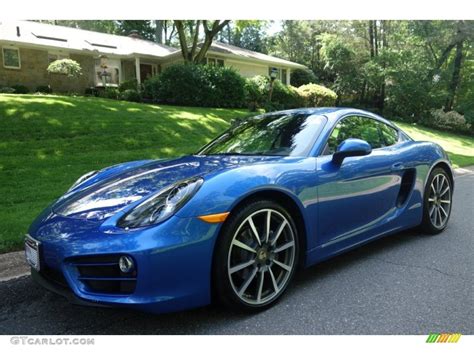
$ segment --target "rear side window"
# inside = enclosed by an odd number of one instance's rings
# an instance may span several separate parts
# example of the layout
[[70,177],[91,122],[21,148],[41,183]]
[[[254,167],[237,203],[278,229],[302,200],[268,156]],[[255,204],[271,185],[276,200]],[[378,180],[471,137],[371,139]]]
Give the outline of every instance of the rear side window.
[[393,145],[397,143],[399,139],[397,130],[383,123],[379,123],[382,136],[384,143],[385,146],[389,146]]
[[339,144],[340,144],[345,140],[349,138],[355,138],[365,140],[371,145],[372,149],[376,149],[386,145],[382,140],[379,130],[379,123],[372,119],[359,116],[351,116],[341,120],[334,129],[328,141],[324,154],[334,154]]

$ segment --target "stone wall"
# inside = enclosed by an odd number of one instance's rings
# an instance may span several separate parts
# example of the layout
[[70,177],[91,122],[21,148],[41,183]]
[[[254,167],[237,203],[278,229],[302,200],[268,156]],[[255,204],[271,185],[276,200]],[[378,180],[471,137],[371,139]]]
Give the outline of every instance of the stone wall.
[[83,75],[78,78],[69,78],[64,75],[52,74],[48,74],[47,70],[48,64],[48,51],[44,50],[25,48],[20,48],[21,69],[9,69],[3,67],[3,51],[0,50],[0,87],[19,85],[26,85],[31,91],[35,91],[38,86],[51,85],[54,92],[76,92],[82,94],[87,87],[94,86],[94,57],[80,54],[71,54],[70,58],[78,62],[81,66]]

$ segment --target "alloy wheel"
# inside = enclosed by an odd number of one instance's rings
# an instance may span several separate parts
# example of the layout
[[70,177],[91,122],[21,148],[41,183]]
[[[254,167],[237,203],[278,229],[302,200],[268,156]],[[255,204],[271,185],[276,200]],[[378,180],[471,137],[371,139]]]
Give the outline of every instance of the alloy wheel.
[[237,229],[234,235],[229,249],[227,266],[228,276],[233,290],[242,302],[252,305],[262,305],[275,299],[285,288],[295,266],[295,257],[296,245],[295,236],[290,223],[284,215],[273,209],[262,209],[253,213],[243,220]]
[[450,212],[451,206],[451,190],[449,182],[447,178],[444,174],[437,174],[432,180],[428,199],[429,209],[429,213],[430,219],[434,227],[439,229],[444,228],[448,220]]

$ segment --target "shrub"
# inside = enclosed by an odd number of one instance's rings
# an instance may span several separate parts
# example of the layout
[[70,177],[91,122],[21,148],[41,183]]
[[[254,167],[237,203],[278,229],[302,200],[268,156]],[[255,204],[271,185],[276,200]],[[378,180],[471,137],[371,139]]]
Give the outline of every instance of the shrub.
[[160,79],[158,75],[144,81],[142,86],[143,86],[142,96],[147,99],[149,99],[153,101],[159,101],[159,89]]
[[204,73],[211,86],[211,95],[208,99],[207,106],[228,108],[233,107],[241,107],[244,105],[245,95],[245,79],[232,68],[213,66],[204,66]]
[[453,111],[446,112],[442,109],[431,110],[431,118],[422,120],[422,123],[428,126],[445,130],[455,131],[462,132],[469,132],[472,127],[466,120],[464,116],[457,112]]
[[204,73],[203,66],[199,65],[176,64],[166,68],[159,76],[157,96],[158,100],[166,103],[183,105],[188,106],[206,106],[208,99],[212,94],[211,85]]
[[19,94],[27,94],[29,93],[29,89],[26,86],[22,85],[14,85],[11,87],[15,90],[14,93]]
[[145,88],[145,92],[147,96],[151,95],[156,100],[171,104],[176,104],[190,106],[219,107],[241,107],[244,103],[245,93],[244,89],[245,81],[237,72],[230,68],[212,66],[184,64],[180,64],[171,66],[165,69],[155,81],[146,83]]
[[304,101],[295,87],[286,85],[277,80],[273,84],[273,89],[271,102],[268,102],[270,85],[270,78],[263,76],[257,76],[247,80],[245,86],[245,94],[246,102],[251,110],[255,110],[259,108],[265,108],[267,111],[272,110],[295,108],[304,106]]
[[119,92],[117,88],[111,87],[107,87],[102,90],[99,90],[99,97],[111,99],[118,99],[119,97]]
[[139,102],[141,101],[141,97],[140,93],[136,90],[130,89],[128,89],[120,93],[120,99],[123,100],[133,102]]
[[11,87],[0,87],[0,93],[6,93],[8,94],[15,93],[15,89]]
[[296,87],[300,87],[300,86],[312,83],[316,83],[317,80],[315,75],[311,70],[307,69],[296,69],[291,71],[291,85],[295,86]]
[[304,102],[304,106],[309,107],[319,107],[334,106],[337,98],[337,94],[333,91],[323,86],[315,84],[309,84],[301,86],[297,89]]
[[272,103],[275,107],[275,109],[287,109],[296,108],[304,106],[305,102],[295,87],[281,83],[280,81],[275,81],[273,85],[272,99]]
[[136,79],[131,79],[133,80],[128,80],[123,82],[119,85],[118,90],[121,92],[123,92],[127,90],[133,90],[137,91],[138,83]]
[[47,69],[48,73],[53,74],[61,74],[66,75],[69,77],[78,77],[82,75],[82,69],[79,63],[73,60],[69,59],[60,59],[50,63]]
[[98,97],[99,95],[99,90],[97,88],[93,87],[88,87],[90,88],[86,88],[84,94],[87,96],[91,96]]
[[52,90],[50,86],[48,85],[41,85],[36,88],[35,92],[45,94],[51,94],[52,92]]

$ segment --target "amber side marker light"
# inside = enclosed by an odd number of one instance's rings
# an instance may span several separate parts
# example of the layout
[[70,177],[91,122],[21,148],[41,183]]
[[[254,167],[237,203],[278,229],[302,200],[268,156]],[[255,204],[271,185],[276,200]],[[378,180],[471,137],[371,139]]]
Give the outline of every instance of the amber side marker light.
[[223,213],[215,214],[200,216],[198,218],[203,221],[209,223],[220,223],[224,222],[230,213],[231,212],[225,212]]

